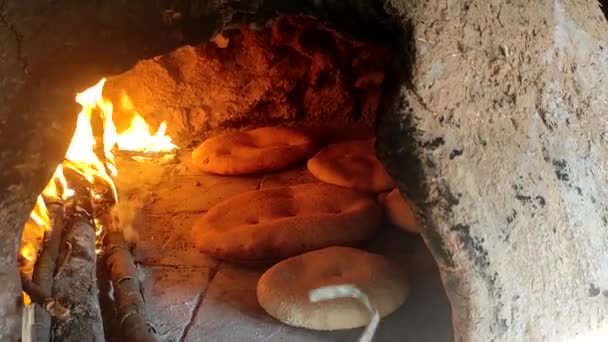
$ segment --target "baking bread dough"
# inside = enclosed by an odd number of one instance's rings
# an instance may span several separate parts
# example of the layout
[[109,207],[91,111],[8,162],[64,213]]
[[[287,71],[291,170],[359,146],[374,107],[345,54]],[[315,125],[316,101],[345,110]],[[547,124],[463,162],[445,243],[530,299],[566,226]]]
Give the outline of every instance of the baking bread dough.
[[389,190],[395,187],[395,183],[376,156],[374,145],[374,139],[366,139],[364,140],[354,140],[336,143],[329,145],[320,151],[312,158],[308,162],[308,169],[315,177],[324,182],[350,188],[366,191],[380,192]]
[[267,313],[282,322],[294,326],[317,330],[335,330],[362,327],[369,323],[371,315],[363,305],[351,298],[341,298],[314,303],[309,300],[309,292],[320,287],[334,285],[353,284],[365,293],[378,310],[382,318],[389,315],[404,303],[410,292],[410,286],[401,269],[384,256],[346,247],[330,247],[324,249],[310,252],[285,260],[272,267],[263,274],[257,284],[257,294],[258,302]]
[[294,129],[283,127],[263,127],[251,130],[227,132],[213,137],[206,140],[193,151],[192,161],[195,166],[206,172],[222,175],[244,175],[281,170],[303,161],[315,153],[317,144],[311,136]]
[[420,227],[415,214],[411,206],[407,200],[403,198],[399,190],[396,188],[385,196],[381,196],[380,200],[384,205],[386,214],[390,222],[394,225],[408,232],[415,233],[420,233]]
[[382,208],[373,197],[366,193],[327,184],[305,184],[300,185],[257,190],[243,193],[227,199],[213,207],[199,218],[192,230],[192,237],[195,244],[200,250],[217,258],[241,263],[257,263],[275,261],[309,251],[334,245],[355,245],[368,239],[378,229],[382,222]]

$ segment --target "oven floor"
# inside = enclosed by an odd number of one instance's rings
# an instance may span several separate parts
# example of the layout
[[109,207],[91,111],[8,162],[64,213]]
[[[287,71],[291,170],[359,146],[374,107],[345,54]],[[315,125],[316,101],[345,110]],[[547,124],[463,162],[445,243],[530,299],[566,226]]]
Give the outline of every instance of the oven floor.
[[[221,262],[196,250],[190,241],[190,230],[196,218],[217,203],[235,194],[261,188],[310,182],[316,182],[304,166],[285,172],[248,177],[224,177],[205,174],[189,168],[189,152],[182,152],[178,159],[167,162],[137,162],[129,160],[119,160],[119,173],[117,185],[120,196],[121,217],[131,217],[134,229],[127,229],[127,238],[133,242],[133,253],[136,260],[150,319],[162,341],[356,341],[363,329],[332,332],[319,332],[287,326],[268,316],[257,303],[255,288],[259,277],[267,267],[247,267]],[[435,264],[420,238],[387,225],[378,236],[367,244],[366,248],[397,259],[407,268],[414,288],[410,297],[399,310],[381,321],[375,341],[453,341],[449,302],[442,287]],[[107,328],[110,341],[113,329]]]

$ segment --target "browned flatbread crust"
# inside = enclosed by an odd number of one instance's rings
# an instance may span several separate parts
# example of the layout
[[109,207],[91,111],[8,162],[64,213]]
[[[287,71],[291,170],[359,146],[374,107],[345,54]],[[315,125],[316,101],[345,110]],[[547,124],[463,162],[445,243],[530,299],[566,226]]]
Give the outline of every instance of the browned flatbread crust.
[[396,188],[385,196],[381,196],[380,200],[384,205],[386,214],[389,220],[393,225],[411,233],[420,233],[420,226],[416,216],[410,204],[401,194],[399,190]]
[[310,136],[297,130],[285,127],[264,127],[246,131],[237,131],[224,133],[206,140],[193,151],[192,162],[196,167],[206,172],[223,175],[243,175],[282,170],[305,160],[315,153],[317,148],[317,142]]
[[285,260],[277,264],[264,273],[258,282],[257,289],[258,302],[267,313],[284,323],[294,326],[318,330],[334,330],[355,328],[364,326],[370,321],[370,314],[363,305],[350,298],[342,298],[316,303],[309,301],[309,291],[320,287],[333,285],[352,284],[356,286],[366,294],[379,311],[381,318],[389,315],[404,303],[410,292],[410,286],[406,277],[401,268],[396,265],[384,256],[346,247],[331,247],[310,252]]
[[342,142],[333,144],[326,147],[320,151],[312,158],[308,162],[308,169],[315,177],[324,182],[350,188],[366,191],[380,192],[388,190],[395,187],[395,183],[376,156],[373,139],[367,139],[365,140],[355,140]]
[[304,184],[294,186],[282,187],[246,192],[227,199],[212,208],[200,217],[193,227],[192,237],[197,247],[202,251],[218,258],[231,261],[247,263],[257,263],[275,261],[305,252],[334,245],[355,245],[368,239],[380,227],[382,220],[382,209],[374,198],[366,193],[327,184]]

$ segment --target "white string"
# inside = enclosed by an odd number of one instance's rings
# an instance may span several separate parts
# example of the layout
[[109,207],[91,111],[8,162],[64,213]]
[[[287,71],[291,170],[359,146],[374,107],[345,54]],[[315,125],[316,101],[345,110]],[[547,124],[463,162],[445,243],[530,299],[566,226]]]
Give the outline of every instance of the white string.
[[369,299],[367,295],[354,285],[350,284],[346,284],[342,285],[328,286],[315,289],[309,292],[309,300],[314,303],[322,301],[340,298],[354,298],[361,302],[369,311],[372,317],[360,338],[359,337],[359,342],[371,342],[375,334],[380,321],[380,316],[378,311]]

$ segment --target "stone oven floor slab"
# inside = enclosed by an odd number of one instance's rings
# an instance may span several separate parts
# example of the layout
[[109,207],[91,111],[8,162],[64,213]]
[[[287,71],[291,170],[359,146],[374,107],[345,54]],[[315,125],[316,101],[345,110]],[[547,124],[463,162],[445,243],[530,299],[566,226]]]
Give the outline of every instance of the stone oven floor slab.
[[[119,161],[120,174],[117,183],[120,196],[121,218],[126,217],[132,224],[127,229],[126,236],[132,243],[149,315],[161,341],[356,341],[363,329],[332,332],[320,332],[286,326],[268,316],[258,304],[255,291],[257,280],[267,267],[246,267],[219,261],[198,251],[190,241],[190,230],[196,218],[214,205],[233,195],[256,189],[312,182],[317,182],[303,166],[284,172],[248,177],[224,177],[206,174],[190,168],[188,159],[189,153],[184,153],[180,158],[169,162],[149,162]],[[449,303],[442,287],[434,261],[419,237],[408,234],[387,225],[380,234],[365,246],[369,250],[386,255],[397,260],[408,269],[414,288],[410,297],[400,309],[381,322],[375,341],[453,341]]]

